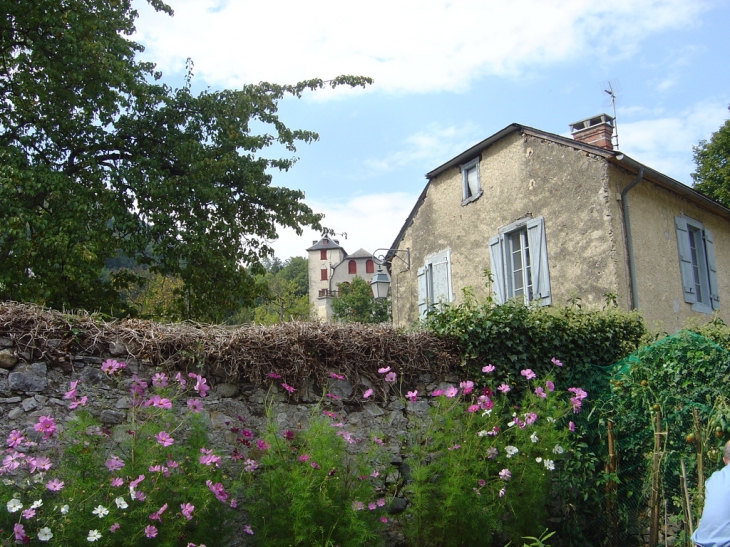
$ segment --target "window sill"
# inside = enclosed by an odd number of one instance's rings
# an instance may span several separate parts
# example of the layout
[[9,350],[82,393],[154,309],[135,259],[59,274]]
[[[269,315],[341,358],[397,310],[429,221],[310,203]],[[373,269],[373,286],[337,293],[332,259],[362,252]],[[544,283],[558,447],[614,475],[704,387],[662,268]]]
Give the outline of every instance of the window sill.
[[479,199],[483,194],[484,193],[481,189],[478,193],[463,200],[462,201],[461,205],[464,206]]

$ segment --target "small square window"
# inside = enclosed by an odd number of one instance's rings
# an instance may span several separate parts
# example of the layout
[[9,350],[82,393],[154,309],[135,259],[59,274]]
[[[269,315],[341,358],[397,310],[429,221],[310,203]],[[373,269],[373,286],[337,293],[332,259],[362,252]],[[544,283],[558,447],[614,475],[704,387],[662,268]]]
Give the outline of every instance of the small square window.
[[475,200],[481,196],[482,192],[480,184],[480,179],[479,158],[475,158],[475,159],[461,166],[462,180],[462,204],[465,204]]

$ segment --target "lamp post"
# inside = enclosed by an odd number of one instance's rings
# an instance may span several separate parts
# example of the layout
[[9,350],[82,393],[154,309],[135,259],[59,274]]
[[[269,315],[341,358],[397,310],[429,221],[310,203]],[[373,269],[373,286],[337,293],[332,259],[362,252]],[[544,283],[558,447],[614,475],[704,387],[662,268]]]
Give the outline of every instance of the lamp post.
[[[410,249],[376,249],[373,255],[373,259],[378,265],[378,270],[374,275],[370,283],[374,298],[377,299],[385,299],[388,295],[390,285],[390,281],[386,273],[382,271],[382,266],[385,262],[384,258],[389,254],[401,260],[406,266],[405,271],[409,271],[410,267]],[[377,255],[377,251],[385,251],[386,254]],[[398,256],[398,253],[405,253],[405,258]]]

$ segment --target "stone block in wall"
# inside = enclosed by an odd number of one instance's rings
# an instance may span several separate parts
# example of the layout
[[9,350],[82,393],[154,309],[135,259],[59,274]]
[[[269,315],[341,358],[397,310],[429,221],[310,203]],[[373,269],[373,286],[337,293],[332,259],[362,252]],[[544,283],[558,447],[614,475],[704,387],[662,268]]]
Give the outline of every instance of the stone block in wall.
[[17,363],[18,359],[11,350],[7,349],[2,349],[4,350],[0,350],[0,368],[9,369],[13,367]]
[[85,367],[81,374],[81,379],[84,384],[95,385],[103,382],[106,378],[106,374],[96,367],[91,366],[89,367]]
[[222,383],[224,384],[219,384],[216,388],[217,393],[219,397],[223,397],[228,398],[235,397],[238,393],[238,388],[235,384]]
[[8,348],[13,346],[14,345],[13,341],[9,338],[4,337],[0,337],[0,347],[4,348]]
[[127,348],[123,343],[116,341],[112,341],[109,345],[109,352],[111,356],[117,357],[127,353]]
[[[47,377],[44,369],[41,373],[40,367],[32,368],[35,364],[23,371],[15,371],[10,373],[8,377],[8,386],[10,390],[29,392],[39,392],[44,390],[48,384]],[[45,364],[42,368],[45,369]]]
[[120,424],[124,422],[126,418],[126,413],[108,409],[106,409],[101,411],[100,417],[100,421],[105,424]]

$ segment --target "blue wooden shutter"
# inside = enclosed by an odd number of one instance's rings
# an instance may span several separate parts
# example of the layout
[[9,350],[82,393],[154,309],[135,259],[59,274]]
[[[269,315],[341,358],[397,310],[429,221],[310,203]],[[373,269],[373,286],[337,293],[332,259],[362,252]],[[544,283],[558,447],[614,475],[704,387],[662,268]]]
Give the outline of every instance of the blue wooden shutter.
[[543,216],[539,218],[528,221],[526,225],[527,231],[532,275],[533,289],[533,300],[537,301],[540,305],[547,305],[551,303],[551,296],[547,252],[546,239]]
[[419,318],[424,318],[428,309],[428,298],[426,268],[422,267],[417,270],[418,302]]
[[688,226],[686,219],[679,217],[675,217],[675,225],[682,282],[684,301],[688,303],[697,303],[697,298],[694,281],[694,274],[691,255]]
[[451,302],[449,260],[448,251],[443,251],[434,256],[430,259],[432,276],[430,284],[432,291],[431,299],[433,304],[446,303]]
[[710,298],[712,309],[719,309],[720,306],[716,267],[715,263],[714,248],[714,241],[711,232],[705,228],[704,233],[705,247],[707,260]]
[[503,304],[506,300],[504,271],[503,248],[503,241],[502,237],[498,235],[491,238],[488,243],[490,258],[490,270],[493,277],[493,281],[492,286],[494,294],[494,299],[497,304]]

